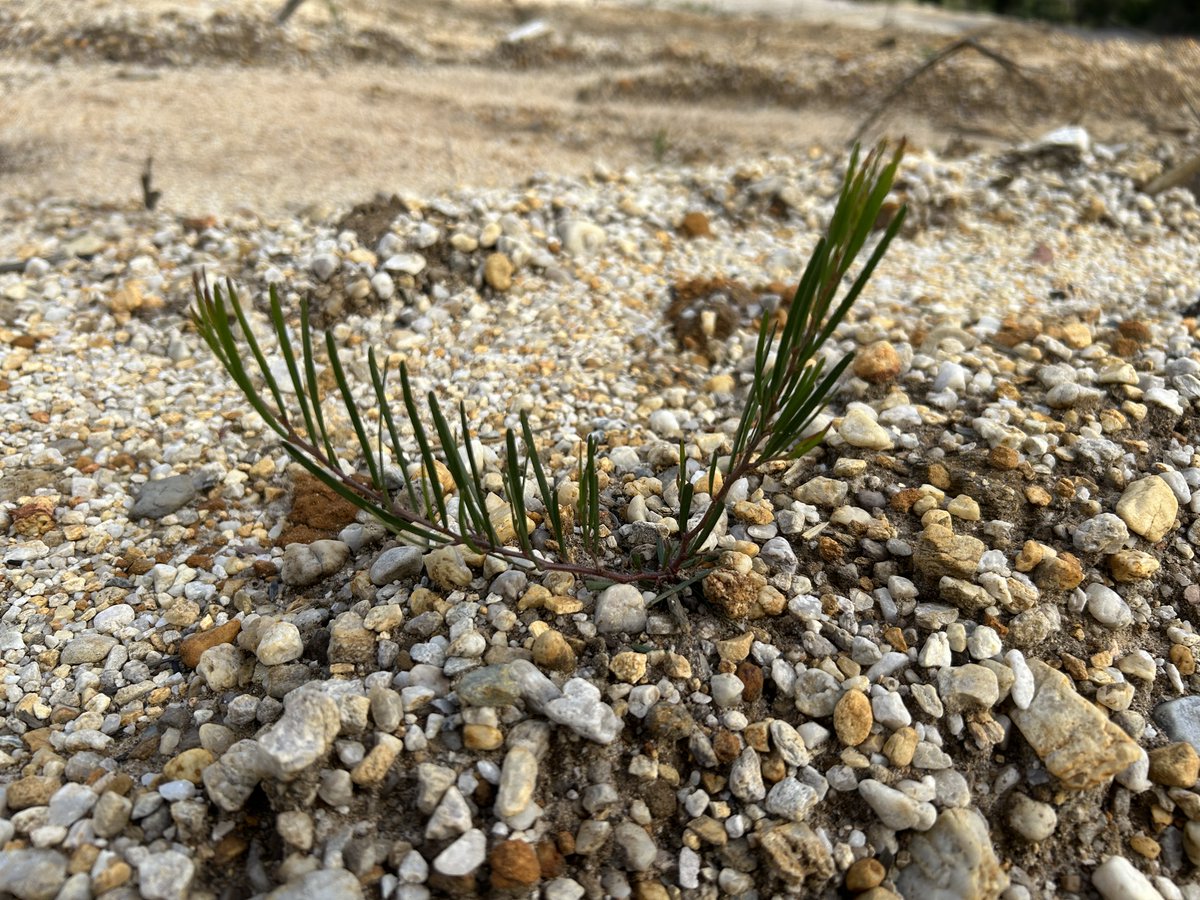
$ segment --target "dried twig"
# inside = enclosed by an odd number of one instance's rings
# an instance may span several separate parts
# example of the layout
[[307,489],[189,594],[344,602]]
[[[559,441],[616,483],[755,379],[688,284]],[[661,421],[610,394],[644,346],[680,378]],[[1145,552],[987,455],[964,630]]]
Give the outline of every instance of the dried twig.
[[149,211],[153,211],[162,195],[162,192],[153,188],[152,179],[152,169],[153,157],[148,155],[141,176],[141,182],[144,208]]
[[275,21],[277,25],[283,25],[303,2],[303,0],[288,0],[283,8],[276,14]]
[[1032,85],[1037,85],[1017,63],[1000,53],[982,44],[973,37],[965,37],[948,44],[898,82],[892,89],[872,110],[859,126],[849,143],[856,144],[860,142],[862,137],[888,108],[896,98],[921,76],[947,59],[966,49],[972,49],[998,64],[1011,74],[1016,75]]
[[1163,192],[1171,188],[1187,184],[1193,180],[1200,177],[1200,153],[1193,156],[1154,179],[1143,188],[1144,193],[1153,196]]

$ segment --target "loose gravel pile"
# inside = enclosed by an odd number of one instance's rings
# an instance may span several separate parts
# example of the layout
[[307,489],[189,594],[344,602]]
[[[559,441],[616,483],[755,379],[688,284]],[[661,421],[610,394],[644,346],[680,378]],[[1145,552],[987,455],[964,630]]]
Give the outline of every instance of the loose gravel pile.
[[[1071,130],[1031,148],[954,160],[912,152],[897,191],[913,208],[911,223],[829,350],[859,354],[826,416],[831,431],[822,450],[733,485],[718,540],[722,567],[685,601],[686,622],[629,585],[595,589],[563,573],[544,576],[455,549],[430,552],[399,544],[297,472],[203,347],[186,316],[193,274],[232,279],[245,298],[276,284],[290,315],[307,295],[364,386],[366,346],[410,366],[417,389],[466,403],[491,485],[499,485],[496,437],[525,410],[558,477],[569,480],[580,443],[591,433],[602,439],[608,551],[614,563],[674,527],[677,439],[685,438],[691,479],[730,441],[752,365],[755,320],[783,302],[834,202],[838,157],[820,152],[723,168],[612,172],[476,195],[386,199],[337,221],[198,220],[51,201],[5,209],[0,257],[27,261],[0,279],[0,505],[5,587],[0,612],[0,893],[22,898],[420,898],[448,895],[642,898],[794,895],[869,898],[1200,898],[1200,681],[1196,673],[1200,512],[1198,204],[1182,188],[1151,198],[1134,187],[1163,166],[1164,148],[1095,146]],[[681,284],[733,287],[681,308]],[[705,347],[675,342],[685,317],[695,316]]]

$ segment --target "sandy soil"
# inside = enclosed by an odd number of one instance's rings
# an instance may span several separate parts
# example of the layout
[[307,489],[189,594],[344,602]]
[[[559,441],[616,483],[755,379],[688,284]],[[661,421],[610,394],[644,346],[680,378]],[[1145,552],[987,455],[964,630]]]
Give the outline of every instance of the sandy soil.
[[[247,208],[266,214],[344,207],[380,192],[425,195],[453,188],[516,184],[537,170],[577,174],[601,162],[611,166],[699,163],[846,141],[897,81],[950,41],[972,35],[1023,67],[1018,75],[969,50],[913,83],[869,134],[905,132],[919,143],[938,146],[1021,141],[1067,121],[1080,121],[1104,139],[1177,132],[1194,122],[1184,100],[1188,84],[1200,84],[1200,50],[1195,43],[1087,39],[987,17],[954,16],[908,5],[861,5],[842,0],[744,0],[526,4],[455,0],[420,3],[338,0],[336,22],[324,0],[308,0],[285,28],[270,22],[278,0],[152,0],[140,4],[1,1],[0,6],[0,91],[6,113],[0,121],[0,196],[29,199],[52,195],[83,201],[127,203],[140,197],[139,173],[150,154],[163,207],[190,216]],[[545,22],[544,32],[522,42],[508,39],[515,28]]]

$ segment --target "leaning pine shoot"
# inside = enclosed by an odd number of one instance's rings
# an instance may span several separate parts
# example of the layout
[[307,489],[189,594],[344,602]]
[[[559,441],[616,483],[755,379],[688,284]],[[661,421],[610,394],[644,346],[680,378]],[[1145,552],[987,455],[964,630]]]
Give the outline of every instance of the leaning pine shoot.
[[[491,505],[463,404],[449,416],[431,391],[419,402],[406,366],[400,364],[398,399],[372,349],[368,355],[369,381],[379,422],[371,435],[330,332],[323,338],[338,403],[350,423],[362,468],[348,470],[339,457],[326,413],[307,302],[301,302],[299,359],[274,286],[269,291],[269,317],[291,389],[285,392],[271,369],[233,284],[211,288],[197,276],[193,320],[200,334],[253,409],[280,438],[287,453],[313,476],[404,540],[425,547],[460,545],[544,571],[567,571],[599,583],[634,583],[671,597],[704,577],[716,563],[710,540],[721,521],[731,485],[768,464],[801,457],[820,444],[827,430],[811,431],[853,357],[849,352],[830,367],[822,350],[861,293],[904,221],[906,208],[897,211],[847,286],[843,286],[871,237],[891,189],[904,151],[903,143],[889,155],[882,144],[862,158],[858,146],[852,151],[831,222],[816,244],[782,324],[764,315],[757,335],[752,381],[726,452],[714,455],[696,483],[686,479],[687,444],[679,446],[677,532],[658,540],[653,559],[616,560],[608,550],[598,444],[590,436],[579,454],[573,505],[562,506],[560,487],[541,460],[530,423],[522,413],[518,429],[505,431],[499,473],[515,537],[503,542],[494,497]],[[535,542],[531,500],[536,501],[542,534]],[[384,461],[391,458],[402,478],[397,484]],[[707,507],[696,502],[701,493],[711,494]]]

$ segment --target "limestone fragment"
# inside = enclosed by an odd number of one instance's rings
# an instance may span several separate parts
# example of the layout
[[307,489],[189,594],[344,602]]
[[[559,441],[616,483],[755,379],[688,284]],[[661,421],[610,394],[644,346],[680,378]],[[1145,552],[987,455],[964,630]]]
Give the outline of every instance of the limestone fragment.
[[1069,678],[1039,660],[1027,660],[1035,682],[1035,692],[1028,709],[1014,709],[1011,714],[1012,720],[1050,771],[1068,788],[1081,790],[1102,784],[1135,762],[1140,757],[1137,744],[1093,705],[1076,692]]
[[1179,505],[1177,498],[1167,482],[1158,475],[1149,475],[1128,485],[1117,504],[1116,511],[1130,529],[1152,543],[1158,542],[1174,527]]
[[908,845],[912,861],[900,874],[896,886],[903,897],[927,900],[995,900],[1010,884],[996,857],[986,822],[977,810],[964,808],[944,810],[928,832],[916,835]]

